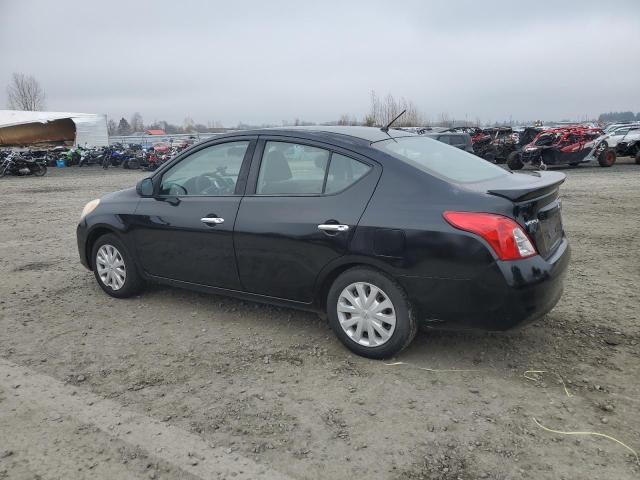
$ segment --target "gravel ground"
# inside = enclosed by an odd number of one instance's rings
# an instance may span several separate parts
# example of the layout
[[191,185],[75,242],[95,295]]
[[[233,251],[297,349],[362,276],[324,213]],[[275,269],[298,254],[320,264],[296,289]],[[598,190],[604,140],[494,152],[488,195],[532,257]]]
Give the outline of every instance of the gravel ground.
[[604,433],[640,452],[640,378],[637,371],[640,358],[640,238],[639,203],[640,167],[624,157],[610,170],[588,165],[566,170],[568,180],[562,189],[565,226],[574,252],[563,298],[548,316],[527,328],[506,334],[423,332],[391,365],[354,356],[341,346],[326,325],[312,314],[152,285],[139,297],[119,301],[106,296],[78,261],[75,237],[76,220],[86,200],[132,185],[145,174],[117,169],[52,169],[45,178],[3,178],[0,186],[0,479],[67,478],[220,478],[443,479],[638,479],[640,463],[626,447],[604,437],[563,435],[542,429]]

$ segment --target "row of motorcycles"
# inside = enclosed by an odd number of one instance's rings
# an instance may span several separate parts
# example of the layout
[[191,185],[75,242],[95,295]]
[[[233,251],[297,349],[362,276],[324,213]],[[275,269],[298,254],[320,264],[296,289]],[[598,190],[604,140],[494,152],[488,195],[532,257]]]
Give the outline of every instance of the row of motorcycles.
[[181,151],[184,147],[166,145],[162,144],[147,148],[142,147],[141,145],[133,144],[126,146],[119,144],[108,145],[110,146],[92,148],[76,147],[71,149],[65,154],[66,166],[78,165],[80,167],[86,166],[99,165],[106,169],[110,167],[121,167],[125,169],[142,169],[148,171],[153,171]]
[[171,145],[164,143],[160,143],[148,148],[135,144],[128,145],[114,144],[107,146],[90,148],[79,146],[70,148],[62,147],[55,147],[49,150],[38,150],[16,151],[10,150],[0,151],[0,176],[11,175],[22,176],[27,175],[42,176],[46,174],[48,166],[56,166],[60,160],[64,160],[64,166],[76,166],[80,167],[101,166],[105,169],[112,167],[121,167],[125,169],[142,169],[148,171],[153,171],[188,146],[187,144]]

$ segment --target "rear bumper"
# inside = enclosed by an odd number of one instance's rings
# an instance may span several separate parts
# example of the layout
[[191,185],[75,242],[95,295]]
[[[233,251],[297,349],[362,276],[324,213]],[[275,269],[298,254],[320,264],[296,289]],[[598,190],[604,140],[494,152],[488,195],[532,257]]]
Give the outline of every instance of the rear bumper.
[[420,319],[434,326],[499,331],[506,330],[533,321],[549,312],[558,303],[563,291],[563,284],[570,257],[570,249],[567,241],[565,237],[550,258],[546,259],[539,256],[517,261],[496,262],[473,279],[458,280],[417,277],[398,277],[417,310]]

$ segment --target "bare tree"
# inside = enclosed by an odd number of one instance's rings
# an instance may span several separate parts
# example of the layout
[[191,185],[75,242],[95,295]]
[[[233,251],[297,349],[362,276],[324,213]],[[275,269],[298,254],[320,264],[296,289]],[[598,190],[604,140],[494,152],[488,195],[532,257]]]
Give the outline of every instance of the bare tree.
[[193,119],[189,116],[186,116],[183,122],[183,128],[185,133],[191,133],[195,131],[195,123]]
[[424,117],[417,107],[413,102],[402,97],[398,101],[390,93],[382,100],[376,95],[375,91],[371,91],[371,108],[370,112],[365,118],[365,124],[370,126],[374,125],[379,126],[383,126],[388,124],[404,110],[406,112],[393,125],[399,127],[420,126],[424,121]]
[[144,129],[144,124],[142,115],[138,112],[135,112],[132,116],[130,122],[131,128],[133,132],[142,132],[146,129]]
[[338,125],[345,126],[353,126],[358,125],[358,122],[356,117],[352,115],[348,114],[342,114],[339,119],[337,123]]
[[108,119],[107,125],[108,135],[112,136],[117,134],[118,126],[116,122],[112,119]]
[[439,120],[437,124],[438,126],[445,127],[452,127],[454,122],[451,119],[448,113],[444,112],[441,112],[439,116]]
[[36,111],[44,109],[45,103],[45,92],[36,79],[32,76],[19,73],[13,73],[11,82],[7,88],[8,108],[13,110]]

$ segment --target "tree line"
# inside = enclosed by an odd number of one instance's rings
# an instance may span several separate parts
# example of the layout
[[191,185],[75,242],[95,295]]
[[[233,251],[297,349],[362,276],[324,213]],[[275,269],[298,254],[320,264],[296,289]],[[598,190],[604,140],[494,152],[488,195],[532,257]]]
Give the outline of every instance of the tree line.
[[635,120],[640,121],[640,111],[635,114],[631,111],[624,111],[622,112],[613,112],[603,113],[599,115],[598,120],[605,123],[612,122],[620,122],[633,121]]
[[142,133],[148,130],[162,130],[168,134],[181,134],[213,132],[217,132],[225,130],[222,123],[217,121],[211,121],[206,125],[194,122],[192,118],[188,117],[185,118],[182,125],[173,124],[163,120],[157,121],[147,124],[145,124],[142,116],[139,112],[135,112],[128,121],[124,116],[117,122],[113,119],[109,119],[107,123],[107,127],[109,135],[131,135],[137,133]]

